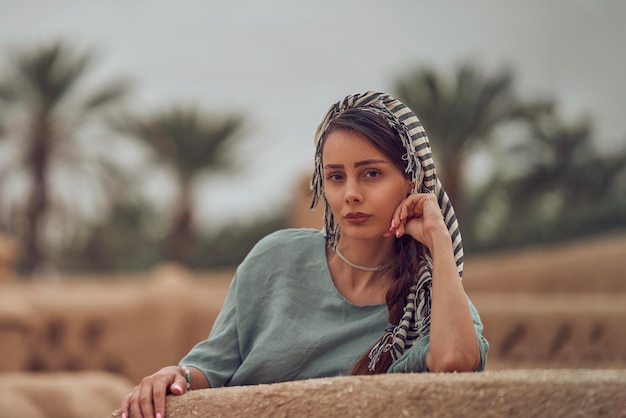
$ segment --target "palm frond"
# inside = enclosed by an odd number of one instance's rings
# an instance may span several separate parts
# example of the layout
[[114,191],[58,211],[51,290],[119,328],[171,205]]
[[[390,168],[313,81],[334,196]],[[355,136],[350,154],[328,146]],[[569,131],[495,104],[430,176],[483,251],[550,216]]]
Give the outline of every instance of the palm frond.
[[15,62],[17,73],[15,78],[30,92],[31,105],[38,105],[42,110],[54,108],[75,90],[86,74],[93,57],[88,53],[77,53],[64,43],[58,41],[40,47],[33,51],[26,51],[19,54],[15,57]]
[[242,129],[244,121],[242,115],[221,115],[205,113],[195,107],[177,105],[145,117],[127,117],[125,122],[117,125],[121,130],[143,141],[151,146],[163,160],[173,167],[183,180],[187,181],[204,169],[224,169],[232,163],[228,153],[235,137]]
[[89,97],[80,108],[86,111],[91,111],[98,110],[103,107],[116,103],[127,96],[130,89],[130,83],[125,80],[117,80],[102,86]]

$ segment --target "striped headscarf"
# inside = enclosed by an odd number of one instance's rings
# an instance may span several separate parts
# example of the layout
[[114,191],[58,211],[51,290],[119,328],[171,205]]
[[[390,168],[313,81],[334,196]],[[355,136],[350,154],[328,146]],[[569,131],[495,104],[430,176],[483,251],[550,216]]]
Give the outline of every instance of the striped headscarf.
[[[344,111],[351,108],[358,108],[375,113],[384,118],[397,133],[406,152],[403,158],[407,163],[405,170],[415,185],[413,190],[418,193],[433,193],[437,195],[439,205],[452,239],[457,268],[461,278],[463,270],[463,250],[461,237],[455,212],[447,195],[437,177],[428,138],[419,120],[408,107],[388,94],[372,91],[361,94],[350,95],[331,106],[323,120],[318,127],[315,136],[315,168],[311,183],[311,188],[313,193],[312,208],[316,206],[321,197],[325,203],[325,234],[328,245],[334,249],[337,245],[341,231],[336,223],[324,194],[322,159],[323,137],[330,123]],[[427,248],[422,246],[423,251],[419,254],[418,274],[411,285],[406,301],[403,316],[398,324],[389,324],[383,336],[369,354],[369,370],[373,371],[381,354],[390,351],[393,360],[397,360],[420,336],[429,331],[432,290],[432,258]]]

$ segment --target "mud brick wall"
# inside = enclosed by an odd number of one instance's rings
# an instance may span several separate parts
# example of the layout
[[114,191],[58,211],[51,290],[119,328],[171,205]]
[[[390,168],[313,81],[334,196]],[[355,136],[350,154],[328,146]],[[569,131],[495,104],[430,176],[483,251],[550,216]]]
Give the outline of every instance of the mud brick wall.
[[116,282],[68,282],[32,285],[13,284],[0,287],[0,372],[14,371],[37,372],[98,370],[120,374],[134,381],[166,365],[175,364],[194,344],[207,336],[218,313],[226,293],[228,282],[223,280],[216,284],[212,281],[195,279],[182,270],[163,269],[144,280]]

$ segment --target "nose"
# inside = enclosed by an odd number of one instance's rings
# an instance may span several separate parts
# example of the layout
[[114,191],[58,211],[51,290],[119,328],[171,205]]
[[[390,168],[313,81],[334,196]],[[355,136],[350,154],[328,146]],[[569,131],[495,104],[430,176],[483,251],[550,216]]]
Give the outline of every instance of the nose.
[[362,194],[357,184],[353,181],[347,181],[345,188],[345,202],[349,204],[360,203],[362,202],[363,198]]

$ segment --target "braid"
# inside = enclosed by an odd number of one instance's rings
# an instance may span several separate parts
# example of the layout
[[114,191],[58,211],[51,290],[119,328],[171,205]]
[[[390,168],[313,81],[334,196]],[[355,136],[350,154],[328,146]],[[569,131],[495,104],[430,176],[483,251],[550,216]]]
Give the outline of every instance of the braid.
[[[401,238],[394,241],[394,258],[392,267],[394,272],[394,281],[386,295],[386,302],[389,314],[388,321],[391,324],[398,324],[404,313],[404,309],[406,302],[406,296],[417,273],[418,265],[416,256],[419,244],[410,236],[406,235]],[[352,371],[352,375],[373,374],[385,373],[391,365],[393,361],[390,351],[385,352],[377,363],[374,372],[368,369],[370,347],[358,361],[354,365]],[[384,336],[381,336],[374,345],[378,344]]]

